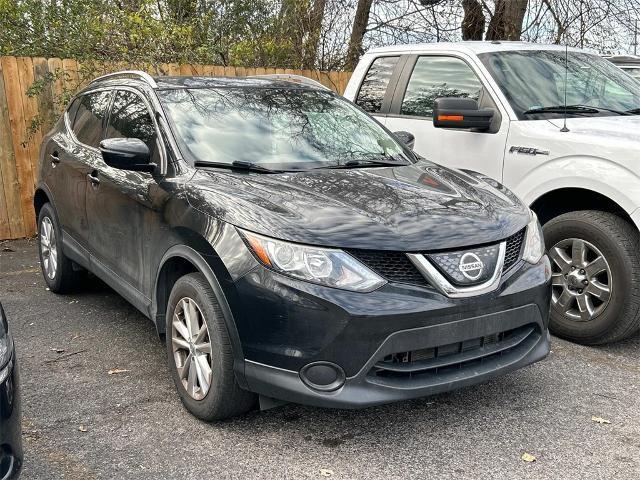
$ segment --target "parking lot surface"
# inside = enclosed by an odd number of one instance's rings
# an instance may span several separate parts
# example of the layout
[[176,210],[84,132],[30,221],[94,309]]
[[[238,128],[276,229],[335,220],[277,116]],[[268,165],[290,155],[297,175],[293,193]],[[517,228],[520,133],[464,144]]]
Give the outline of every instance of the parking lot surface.
[[[22,373],[25,455],[24,479],[79,478],[239,478],[387,478],[599,478],[640,479],[640,336],[608,347],[589,348],[553,338],[552,353],[545,361],[478,386],[420,400],[355,411],[324,410],[291,404],[212,425],[193,418],[181,406],[166,368],[165,350],[151,322],[100,281],[90,277],[80,292],[62,297],[47,291],[39,269],[35,239],[0,242],[0,297],[12,326]],[[523,453],[536,457],[532,463],[522,460]],[[593,417],[609,422],[600,424]]]

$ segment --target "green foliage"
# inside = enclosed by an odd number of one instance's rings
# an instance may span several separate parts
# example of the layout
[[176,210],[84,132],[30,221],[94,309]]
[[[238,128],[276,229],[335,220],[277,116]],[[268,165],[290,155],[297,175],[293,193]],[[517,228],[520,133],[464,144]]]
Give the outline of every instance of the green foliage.
[[298,68],[302,61],[310,0],[27,0],[0,0],[0,55],[70,58],[81,60],[116,61],[131,64],[190,63]]

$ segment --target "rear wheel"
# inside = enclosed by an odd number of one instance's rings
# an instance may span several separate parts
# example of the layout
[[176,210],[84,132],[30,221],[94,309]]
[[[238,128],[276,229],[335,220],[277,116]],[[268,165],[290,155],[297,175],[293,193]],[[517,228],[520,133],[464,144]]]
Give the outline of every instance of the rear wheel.
[[72,261],[65,256],[62,249],[62,236],[56,214],[50,203],[46,203],[41,209],[38,216],[38,248],[42,272],[45,281],[50,290],[56,293],[67,293],[77,287],[79,272],[74,270]]
[[552,302],[550,324],[551,331],[558,336],[583,344],[603,344],[623,339],[635,333],[640,327],[640,244],[637,231],[625,220],[611,213],[596,211],[578,211],[561,215],[546,223],[543,228],[546,245],[552,265]]
[[245,413],[256,404],[256,395],[239,388],[233,369],[233,357],[231,344],[220,306],[210,286],[204,276],[198,272],[182,276],[175,284],[169,298],[167,313],[166,337],[168,361],[176,388],[183,404],[195,416],[206,421],[220,420]]

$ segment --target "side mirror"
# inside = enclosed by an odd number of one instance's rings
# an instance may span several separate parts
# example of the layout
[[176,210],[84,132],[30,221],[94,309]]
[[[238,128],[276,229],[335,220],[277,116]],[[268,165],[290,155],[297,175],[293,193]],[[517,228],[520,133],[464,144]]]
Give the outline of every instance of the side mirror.
[[447,98],[437,98],[434,103],[433,120],[434,127],[439,128],[470,129],[476,129],[482,131],[490,130],[491,125],[494,113],[493,109],[479,109],[477,101],[472,99],[464,98],[447,97]]
[[153,173],[157,167],[156,163],[150,163],[150,152],[148,147],[142,140],[135,138],[111,138],[100,141],[100,149],[103,158],[106,164],[114,168],[125,170],[146,172]]
[[411,150],[413,150],[415,143],[415,137],[412,133],[405,131],[398,131],[394,132],[394,134],[400,142],[401,142],[405,145]]

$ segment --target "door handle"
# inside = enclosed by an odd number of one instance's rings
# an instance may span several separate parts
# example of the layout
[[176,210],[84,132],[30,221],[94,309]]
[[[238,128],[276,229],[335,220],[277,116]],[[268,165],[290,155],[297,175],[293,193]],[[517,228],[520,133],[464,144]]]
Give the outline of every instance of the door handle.
[[50,154],[50,160],[53,167],[60,163],[60,159],[57,152],[54,151],[54,152]]
[[98,186],[100,182],[100,179],[96,176],[94,176],[94,174],[97,175],[97,172],[93,172],[86,175],[90,183],[94,186]]

